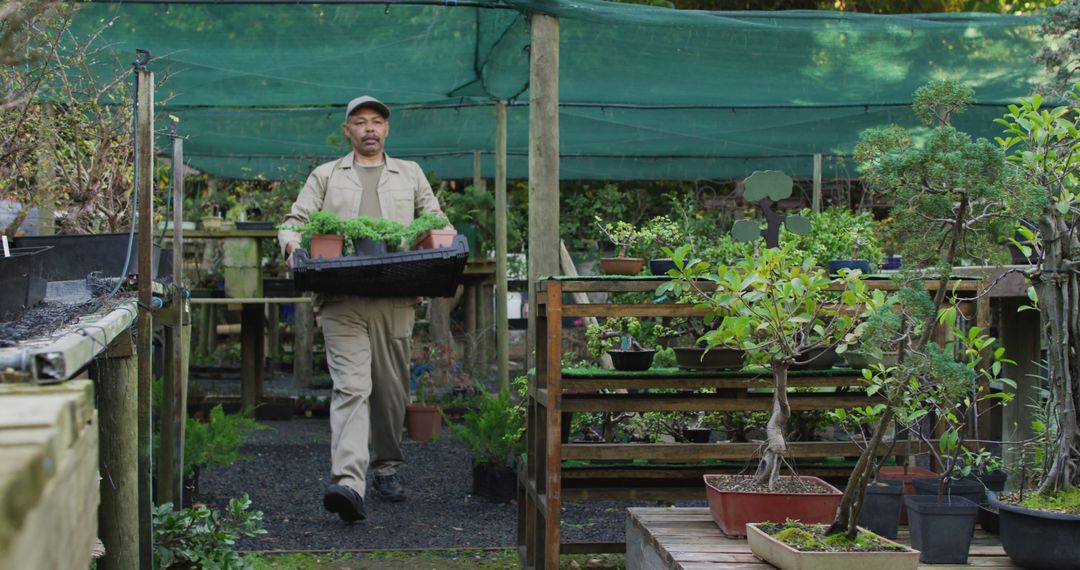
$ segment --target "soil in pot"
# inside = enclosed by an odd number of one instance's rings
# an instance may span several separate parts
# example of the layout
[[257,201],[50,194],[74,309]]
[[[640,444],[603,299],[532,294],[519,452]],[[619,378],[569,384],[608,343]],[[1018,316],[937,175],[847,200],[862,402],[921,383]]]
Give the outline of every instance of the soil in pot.
[[835,347],[821,347],[812,349],[799,358],[796,364],[792,364],[789,369],[792,370],[820,370],[831,369],[837,360],[837,355]]
[[732,537],[746,536],[746,524],[754,522],[782,522],[788,519],[796,519],[806,523],[831,523],[837,513],[842,493],[831,485],[816,477],[781,476],[773,492],[768,491],[767,485],[754,483],[752,475],[718,475],[708,474],[704,476],[710,511],[714,520],[725,535]]
[[604,274],[611,275],[636,275],[640,274],[645,264],[644,258],[601,258],[601,270]]
[[630,350],[609,350],[608,353],[611,357],[614,368],[621,371],[641,371],[648,370],[651,366],[656,350],[640,350],[636,351]]
[[858,524],[879,535],[888,538],[897,538],[901,506],[903,502],[904,485],[902,481],[880,479],[868,485],[863,505],[859,515]]
[[741,369],[743,365],[744,350],[719,347],[709,350],[699,347],[677,347],[672,349],[675,353],[677,366],[681,369],[692,370],[708,370]]
[[1054,569],[1076,568],[1080,562],[1080,514],[1069,514],[1031,509],[1018,505],[1019,493],[1011,493],[1000,496],[990,491],[988,498],[990,506],[999,509],[1000,541],[1006,553],[1013,561],[1027,568]]
[[918,566],[919,552],[861,529],[855,544],[844,544],[843,535],[825,536],[828,525],[752,523],[747,526],[747,539],[752,552],[757,556],[783,570],[861,570],[871,568],[875,570],[915,570]]
[[441,418],[437,405],[414,403],[406,405],[406,423],[410,439],[420,442],[430,441],[438,436],[441,430]]
[[906,497],[905,501],[908,508],[912,547],[921,552],[920,561],[929,564],[966,564],[977,516],[978,505],[962,497],[948,496],[915,495]]
[[515,499],[517,494],[516,472],[510,467],[488,463],[473,463],[472,467],[472,493],[501,503],[509,502]]
[[[899,480],[903,482],[904,486],[904,496],[917,495],[912,482],[914,478],[927,477],[932,477],[936,475],[934,472],[924,468],[913,466],[904,467],[902,466],[885,466],[880,469],[879,478],[886,479]],[[900,525],[908,525],[907,511],[906,506],[902,501],[900,515]]]

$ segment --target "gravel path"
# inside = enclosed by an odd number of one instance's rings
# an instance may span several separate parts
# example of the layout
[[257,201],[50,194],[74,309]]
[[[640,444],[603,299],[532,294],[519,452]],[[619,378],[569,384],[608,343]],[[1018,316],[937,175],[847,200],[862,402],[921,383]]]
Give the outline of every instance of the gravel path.
[[[321,508],[322,491],[329,481],[329,423],[327,419],[296,419],[265,423],[275,429],[254,434],[242,451],[252,458],[202,473],[197,501],[221,508],[228,499],[248,492],[255,508],[264,511],[267,534],[238,543],[240,549],[269,550],[452,548],[512,547],[516,544],[517,504],[500,504],[471,495],[471,473],[469,453],[459,439],[444,429],[440,440],[421,444],[407,439],[402,443],[407,464],[401,471],[409,498],[400,504],[383,503],[370,492],[365,499],[367,521],[348,525]],[[563,540],[569,542],[624,541],[625,510],[629,502],[591,502],[564,505]],[[681,506],[705,506],[705,501],[686,503]]]

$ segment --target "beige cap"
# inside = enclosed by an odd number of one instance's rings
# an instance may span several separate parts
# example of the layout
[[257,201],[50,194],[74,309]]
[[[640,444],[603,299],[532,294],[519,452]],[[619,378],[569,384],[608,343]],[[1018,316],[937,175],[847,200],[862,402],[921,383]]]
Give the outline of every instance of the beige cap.
[[388,120],[390,115],[390,111],[389,107],[371,96],[363,95],[350,101],[347,106],[346,115],[346,120],[357,108],[367,107],[375,110]]

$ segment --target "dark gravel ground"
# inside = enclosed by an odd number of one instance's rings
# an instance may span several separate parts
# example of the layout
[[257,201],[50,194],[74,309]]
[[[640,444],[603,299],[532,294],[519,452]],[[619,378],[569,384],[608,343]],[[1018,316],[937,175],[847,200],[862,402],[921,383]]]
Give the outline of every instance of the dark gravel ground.
[[[401,504],[383,503],[370,492],[365,499],[368,520],[351,525],[324,511],[321,504],[322,493],[329,480],[329,422],[326,418],[265,422],[275,429],[254,434],[242,451],[252,458],[203,473],[195,500],[220,508],[231,498],[248,492],[255,508],[264,512],[267,535],[241,541],[237,548],[248,550],[388,549],[513,547],[516,541],[517,503],[499,504],[471,494],[471,473],[469,453],[460,440],[444,429],[442,437],[435,442],[419,443],[404,439],[403,450],[408,464],[401,469],[409,498]],[[624,502],[594,502],[565,505],[562,529],[564,542],[624,541],[625,509],[632,504]],[[704,500],[680,506],[705,506]]]

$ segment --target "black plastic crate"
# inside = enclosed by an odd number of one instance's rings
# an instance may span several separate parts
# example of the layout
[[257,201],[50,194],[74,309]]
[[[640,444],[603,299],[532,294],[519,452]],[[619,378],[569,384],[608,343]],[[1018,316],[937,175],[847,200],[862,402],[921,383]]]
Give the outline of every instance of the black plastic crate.
[[53,248],[49,246],[10,248],[10,257],[0,257],[0,321],[7,321],[15,318],[24,310],[42,301],[46,295],[47,281],[43,276],[44,256]]
[[302,259],[293,270],[296,290],[332,294],[342,294],[371,297],[452,297],[460,281],[469,253],[467,242],[463,235],[454,236],[453,246],[446,248],[419,250],[360,257],[343,257],[327,259]]

